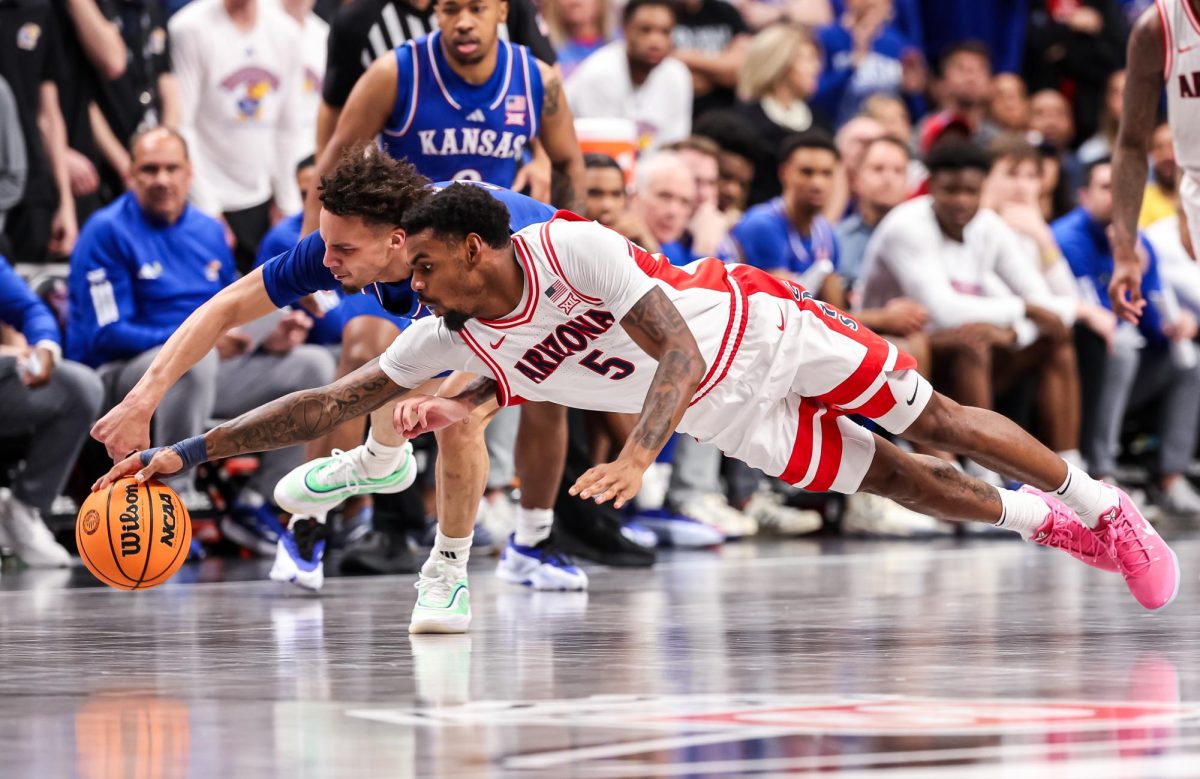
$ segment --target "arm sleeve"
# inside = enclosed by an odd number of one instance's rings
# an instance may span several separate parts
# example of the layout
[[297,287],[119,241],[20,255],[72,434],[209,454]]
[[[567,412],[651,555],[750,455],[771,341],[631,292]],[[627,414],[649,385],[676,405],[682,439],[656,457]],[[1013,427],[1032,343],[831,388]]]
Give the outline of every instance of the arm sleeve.
[[135,322],[137,308],[134,296],[134,283],[117,237],[110,230],[98,225],[96,230],[83,230],[71,261],[87,277],[89,306],[94,319],[91,344],[85,349],[91,356],[94,364],[132,357],[165,342],[176,328],[172,326],[141,325]]
[[1007,288],[1029,302],[1053,311],[1067,327],[1073,326],[1077,311],[1077,302],[1072,296],[1060,296],[1053,293],[1041,271],[1039,258],[1034,247],[1032,258],[1029,249],[1009,227],[998,218],[994,222],[995,237],[990,242],[997,253],[996,272]]
[[331,23],[327,46],[327,62],[322,91],[322,99],[329,105],[339,109],[344,106],[354,85],[364,72],[370,63],[363,61],[362,41],[356,39],[354,14],[359,12],[359,3],[346,3],[339,10]]
[[621,235],[596,223],[558,221],[551,224],[550,231],[551,242],[570,278],[566,279],[576,290],[588,296],[598,298],[619,322],[655,285],[655,281],[638,266],[633,245]]
[[20,330],[30,344],[49,341],[61,346],[62,340],[57,322],[49,308],[37,298],[27,284],[15,271],[7,261],[0,259],[0,321]]
[[398,336],[380,358],[380,369],[398,386],[411,389],[417,387],[423,382],[447,370],[462,370],[470,368],[483,368],[474,372],[489,373],[482,365],[472,366],[477,361],[468,347],[441,325],[440,317],[426,317],[415,322]]
[[510,41],[528,47],[533,55],[539,60],[550,65],[556,64],[556,55],[554,49],[546,35],[537,8],[528,0],[511,0],[509,4],[509,13],[507,23]]
[[317,291],[334,289],[339,285],[331,272],[323,264],[325,246],[319,232],[313,232],[282,254],[264,263],[262,267],[264,284],[269,297],[275,305],[281,308],[290,305],[306,295]]
[[1019,297],[983,297],[959,293],[953,286],[940,261],[930,256],[929,247],[936,244],[924,239],[925,233],[920,230],[893,229],[885,236],[880,236],[879,250],[877,261],[886,263],[901,287],[904,296],[914,299],[928,309],[932,321],[937,329],[951,329],[971,323],[982,322],[1004,327],[1012,326],[1024,318],[1024,303]]

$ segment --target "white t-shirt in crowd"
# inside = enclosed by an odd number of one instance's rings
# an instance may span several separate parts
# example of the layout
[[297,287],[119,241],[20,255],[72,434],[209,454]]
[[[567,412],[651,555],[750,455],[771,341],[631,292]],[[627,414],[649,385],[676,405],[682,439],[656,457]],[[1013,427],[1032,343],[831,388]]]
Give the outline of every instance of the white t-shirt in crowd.
[[1200,265],[1189,256],[1183,245],[1180,233],[1180,221],[1176,214],[1154,223],[1142,232],[1155,252],[1161,277],[1164,283],[1164,289],[1169,288],[1180,304],[1194,315],[1200,316]]
[[272,198],[284,213],[293,213],[302,207],[294,175],[295,157],[291,151],[300,122],[304,46],[300,26],[273,1],[258,2],[256,25],[246,34],[235,26],[220,0],[193,0],[169,20],[173,71],[178,83],[181,108],[181,129],[188,142],[193,165],[192,202],[208,214],[239,210],[262,204]]
[[1053,310],[1068,325],[1074,321],[1077,304],[1072,297],[1052,294],[1033,257],[1033,264],[1015,232],[994,212],[982,209],[966,227],[963,242],[951,240],[940,230],[933,212],[931,196],[923,196],[896,207],[880,223],[867,246],[860,282],[862,309],[880,308],[899,296],[913,299],[928,308],[931,331],[941,331],[979,322],[1005,327],[1016,327],[1025,320],[1025,301]]
[[314,13],[310,12],[302,24],[302,58],[303,76],[294,145],[292,151],[295,163],[315,153],[317,114],[320,106],[327,59],[327,43],[330,29],[328,24]]
[[565,82],[565,94],[575,118],[623,118],[637,122],[640,151],[650,151],[686,138],[690,135],[692,108],[692,79],[688,68],[679,60],[669,56],[653,69],[640,87],[634,87],[630,76],[625,41],[617,40],[606,45],[585,59]]

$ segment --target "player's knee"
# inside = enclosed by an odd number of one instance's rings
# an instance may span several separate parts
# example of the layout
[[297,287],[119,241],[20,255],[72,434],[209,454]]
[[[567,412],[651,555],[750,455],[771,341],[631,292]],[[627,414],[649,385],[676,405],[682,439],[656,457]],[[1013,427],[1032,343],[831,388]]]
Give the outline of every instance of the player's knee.
[[477,447],[486,449],[484,434],[490,415],[473,412],[463,421],[435,431],[435,436],[439,449],[455,449],[465,447]]
[[381,355],[395,338],[399,331],[392,323],[374,316],[358,316],[346,323],[343,329],[342,352],[340,367],[343,372],[355,370]]
[[942,448],[950,448],[962,441],[963,436],[967,428],[964,418],[964,407],[939,392],[934,392],[924,410],[910,428],[904,433],[904,437],[916,442]]

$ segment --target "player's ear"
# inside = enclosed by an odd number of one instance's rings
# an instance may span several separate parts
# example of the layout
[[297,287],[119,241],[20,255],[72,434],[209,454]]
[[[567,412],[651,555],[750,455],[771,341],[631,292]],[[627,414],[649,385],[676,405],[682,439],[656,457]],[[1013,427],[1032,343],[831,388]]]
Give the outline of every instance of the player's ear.
[[498,0],[498,14],[499,22],[503,23],[506,22],[509,10],[509,5],[507,0]]
[[472,269],[478,265],[482,254],[483,242],[482,237],[475,233],[468,233],[464,239],[464,244],[466,255],[466,261],[468,268]]
[[391,233],[389,239],[389,250],[399,250],[404,248],[406,241],[406,231],[402,228],[396,227]]

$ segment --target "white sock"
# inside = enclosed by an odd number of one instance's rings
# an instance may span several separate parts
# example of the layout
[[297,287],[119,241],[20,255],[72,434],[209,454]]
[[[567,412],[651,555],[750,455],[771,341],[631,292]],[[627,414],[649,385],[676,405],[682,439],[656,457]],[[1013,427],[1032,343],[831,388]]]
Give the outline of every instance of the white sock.
[[1016,532],[1027,540],[1045,522],[1050,510],[1044,501],[1035,495],[1002,489],[997,489],[1003,506],[1001,518],[994,524],[998,527]]
[[473,533],[465,537],[455,538],[444,535],[439,528],[436,534],[434,545],[429,559],[422,568],[422,573],[427,576],[436,575],[436,562],[440,561],[447,565],[462,569],[464,575],[468,561],[473,538]]
[[532,547],[549,537],[553,522],[553,509],[527,509],[519,506],[516,513],[515,532],[514,542],[519,546]]
[[397,446],[390,446],[383,444],[376,439],[373,430],[368,435],[360,459],[367,476],[372,479],[379,479],[384,478],[398,469],[405,454],[404,444]]
[[1101,516],[1119,504],[1119,497],[1116,491],[1110,486],[1092,478],[1083,471],[1067,461],[1068,473],[1064,482],[1053,493],[1070,507],[1088,527],[1095,528]]

